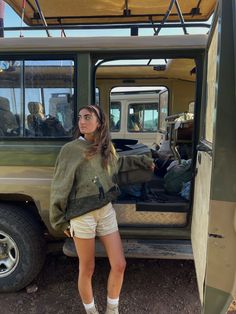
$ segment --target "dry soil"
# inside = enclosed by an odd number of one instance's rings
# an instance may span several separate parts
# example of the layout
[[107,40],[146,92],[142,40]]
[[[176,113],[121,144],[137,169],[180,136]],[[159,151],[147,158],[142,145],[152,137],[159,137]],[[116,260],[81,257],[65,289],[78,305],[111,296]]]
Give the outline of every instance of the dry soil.
[[[192,261],[165,260],[151,260],[129,259],[127,262],[127,267],[124,284],[120,300],[120,313],[139,314],[162,314],[175,313],[188,314],[200,313],[200,304],[198,295],[194,265]],[[48,255],[44,268],[39,275],[28,288],[16,293],[0,294],[0,310],[1,314],[21,313],[28,314],[83,314],[84,312],[82,304],[78,296],[77,289],[77,284],[78,262],[76,258],[71,258],[61,255]],[[106,281],[109,271],[109,265],[106,258],[98,258],[96,261],[96,268],[93,281],[95,297],[100,313],[105,313],[106,295]],[[235,308],[232,308],[231,314],[236,313]]]

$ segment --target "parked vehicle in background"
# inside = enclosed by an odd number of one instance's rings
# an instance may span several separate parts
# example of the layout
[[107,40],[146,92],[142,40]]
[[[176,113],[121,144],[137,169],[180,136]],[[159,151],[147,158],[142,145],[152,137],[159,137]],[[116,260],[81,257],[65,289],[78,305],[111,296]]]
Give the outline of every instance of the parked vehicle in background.
[[137,87],[135,88],[114,88],[111,93],[110,112],[110,130],[113,139],[132,139],[139,140],[137,141],[151,147],[156,140],[156,135],[158,128],[158,124],[159,120],[158,116],[159,110],[159,94],[168,90],[164,87],[156,88],[156,89],[149,87]]

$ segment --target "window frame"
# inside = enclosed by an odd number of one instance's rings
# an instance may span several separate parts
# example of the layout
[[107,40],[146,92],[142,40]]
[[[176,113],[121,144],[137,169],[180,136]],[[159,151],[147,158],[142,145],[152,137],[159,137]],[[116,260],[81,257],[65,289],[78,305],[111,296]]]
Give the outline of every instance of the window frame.
[[167,99],[166,103],[167,113],[166,118],[169,114],[169,106],[170,92],[168,88],[166,88],[166,90],[160,92],[159,95],[159,107],[158,124],[158,130],[156,131],[163,133],[167,132],[166,131],[166,126],[167,128],[166,124],[164,128],[161,127],[161,96],[166,93],[167,93]]
[[[30,136],[26,135],[25,111],[26,105],[25,89],[27,88],[25,82],[25,62],[28,61],[63,61],[65,60],[72,61],[74,70],[73,74],[72,79],[74,94],[73,114],[73,118],[72,123],[74,129],[76,125],[77,109],[78,77],[78,66],[79,54],[74,52],[70,53],[61,53],[55,52],[57,53],[32,53],[31,55],[23,53],[4,54],[0,54],[0,61],[18,61],[23,62],[22,71],[22,87],[20,87],[22,92],[22,102],[23,106],[21,114],[24,117],[22,123],[22,133],[16,136],[7,136],[9,135],[0,136],[0,140],[35,140],[39,141],[48,140],[54,141],[55,140],[71,139],[73,135],[71,133],[67,136]],[[45,88],[50,88],[49,86]]]
[[110,123],[109,126],[109,130],[110,132],[114,132],[116,133],[121,131],[121,125],[122,109],[122,105],[121,101],[113,100],[115,101],[110,101],[109,112],[109,120],[110,122],[111,114],[111,107],[112,103],[120,104],[119,105],[120,117],[119,121],[120,119],[120,124],[119,129],[112,130],[110,127]]

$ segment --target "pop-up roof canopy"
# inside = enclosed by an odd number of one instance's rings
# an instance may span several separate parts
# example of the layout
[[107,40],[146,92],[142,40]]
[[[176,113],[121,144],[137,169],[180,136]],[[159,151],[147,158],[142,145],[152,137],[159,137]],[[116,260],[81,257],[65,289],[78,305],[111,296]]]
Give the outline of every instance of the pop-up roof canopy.
[[175,22],[180,21],[180,15],[185,22],[204,21],[208,20],[214,10],[217,0],[130,0],[45,0],[5,0],[16,12],[19,16],[23,16],[24,22],[30,26],[39,25],[43,25],[43,17],[47,25],[76,25],[101,24],[152,23],[159,23],[165,20],[169,22]]

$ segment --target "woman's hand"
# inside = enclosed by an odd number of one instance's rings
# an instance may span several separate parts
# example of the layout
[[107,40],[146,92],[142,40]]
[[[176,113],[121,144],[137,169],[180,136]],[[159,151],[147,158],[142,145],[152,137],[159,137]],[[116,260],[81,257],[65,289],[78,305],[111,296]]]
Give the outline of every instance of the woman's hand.
[[67,237],[71,237],[70,230],[69,229],[65,229],[64,232],[64,233]]
[[155,164],[153,162],[152,165],[150,167],[151,171],[154,172],[155,166]]

